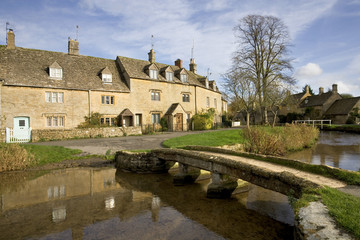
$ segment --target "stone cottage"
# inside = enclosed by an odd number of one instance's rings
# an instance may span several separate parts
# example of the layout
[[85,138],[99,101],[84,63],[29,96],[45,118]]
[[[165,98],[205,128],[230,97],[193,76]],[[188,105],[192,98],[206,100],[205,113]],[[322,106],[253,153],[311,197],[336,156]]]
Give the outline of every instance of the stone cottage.
[[324,114],[326,119],[328,119],[332,120],[332,123],[337,124],[351,123],[355,123],[359,124],[360,120],[360,119],[354,116],[351,115],[354,114],[360,114],[360,97],[351,97],[353,98],[348,98],[336,100],[329,108]]
[[142,60],[119,56],[115,60],[79,55],[79,41],[68,39],[68,53],[56,52],[16,47],[14,31],[9,30],[7,46],[0,46],[0,104],[1,128],[33,127],[31,129],[73,129],[84,121],[84,117],[96,112],[101,114],[101,124],[112,126],[116,124],[120,126],[143,126],[149,124],[159,124],[161,118],[165,117],[168,121],[169,131],[186,131],[189,127],[189,119],[196,113],[211,108],[215,108],[215,121],[220,122],[225,103],[215,81],[209,81],[207,77],[197,74],[197,66],[193,57],[190,61],[189,69],[185,69],[181,59],[176,60],[174,65],[158,63],[155,58],[155,52],[152,48],[148,54],[148,60]]

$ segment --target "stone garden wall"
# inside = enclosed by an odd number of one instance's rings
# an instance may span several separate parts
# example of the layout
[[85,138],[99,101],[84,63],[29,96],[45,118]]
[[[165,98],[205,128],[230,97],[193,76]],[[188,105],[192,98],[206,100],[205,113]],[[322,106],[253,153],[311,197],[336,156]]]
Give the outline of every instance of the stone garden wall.
[[86,138],[109,137],[115,137],[133,135],[142,135],[141,127],[104,127],[106,128],[101,128],[67,129],[40,129],[32,130],[32,142],[55,140],[69,139],[76,138]]

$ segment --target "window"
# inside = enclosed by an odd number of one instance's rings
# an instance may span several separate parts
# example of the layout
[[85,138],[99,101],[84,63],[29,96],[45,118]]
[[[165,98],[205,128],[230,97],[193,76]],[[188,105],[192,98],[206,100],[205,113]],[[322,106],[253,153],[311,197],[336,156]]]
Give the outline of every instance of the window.
[[209,83],[207,79],[205,83],[207,89],[208,87],[209,89]]
[[189,94],[182,94],[183,103],[184,102],[190,102],[190,99]]
[[142,121],[141,117],[142,119],[142,115],[140,114],[136,114],[135,117],[135,125],[137,126],[141,126],[141,121],[142,123],[141,119]]
[[180,74],[180,79],[183,83],[188,82],[187,75],[185,74]]
[[45,102],[59,103],[63,103],[64,101],[64,93],[62,92],[45,92]]
[[102,74],[102,81],[105,83],[112,83],[112,74]]
[[217,106],[217,100],[218,99],[214,98],[214,107],[216,110]]
[[169,81],[173,81],[173,79],[174,73],[172,72],[166,72],[166,80]]
[[114,126],[115,126],[115,118],[113,117],[103,117],[99,120],[101,120],[101,125]]
[[154,70],[150,69],[149,72],[150,78],[153,79],[157,79],[157,72],[158,74],[157,70]]
[[60,68],[61,69],[57,68],[50,68],[50,77],[53,78],[62,79],[62,69]]
[[160,101],[160,92],[151,92],[151,100],[156,101]]
[[159,124],[160,122],[160,114],[158,113],[154,113],[156,114],[152,114],[152,124]]
[[49,127],[64,127],[65,123],[65,118],[62,116],[50,116],[46,117],[46,126]]
[[114,96],[108,95],[104,95],[102,96],[101,97],[101,104],[112,105],[114,104]]
[[210,100],[208,96],[206,99],[206,106],[209,107],[210,107]]

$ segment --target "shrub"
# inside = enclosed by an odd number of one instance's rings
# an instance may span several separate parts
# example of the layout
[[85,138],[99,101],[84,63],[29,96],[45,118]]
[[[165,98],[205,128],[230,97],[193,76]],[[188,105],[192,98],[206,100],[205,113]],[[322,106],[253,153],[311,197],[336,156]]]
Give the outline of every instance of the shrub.
[[208,111],[197,114],[196,114],[192,117],[192,121],[194,125],[194,129],[192,130],[208,130],[212,128],[213,127],[214,117],[215,110],[212,108],[208,110]]
[[25,149],[18,144],[1,144],[0,147],[0,172],[3,171],[18,170],[23,169],[29,166],[35,162],[35,159],[33,155],[28,153]]
[[168,129],[168,124],[166,118],[163,117],[160,119],[161,131],[167,131]]
[[245,145],[245,150],[254,153],[269,155],[284,155],[288,151],[292,151],[299,150],[304,148],[311,147],[315,142],[318,137],[319,131],[318,129],[313,127],[302,124],[296,125],[292,124],[290,125],[288,124],[284,127],[277,127],[273,128],[267,127],[253,127],[249,129],[244,129],[243,134],[247,141]]
[[100,127],[101,123],[101,114],[96,112],[92,112],[90,116],[85,116],[84,119],[85,121],[79,124],[78,127],[79,128],[96,128]]

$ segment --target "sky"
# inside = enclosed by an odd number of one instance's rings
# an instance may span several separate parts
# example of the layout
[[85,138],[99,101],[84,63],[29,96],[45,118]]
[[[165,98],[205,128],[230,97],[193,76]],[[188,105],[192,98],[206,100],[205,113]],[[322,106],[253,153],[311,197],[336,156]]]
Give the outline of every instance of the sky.
[[299,92],[308,83],[317,95],[319,87],[329,90],[333,84],[338,84],[338,92],[360,97],[360,0],[161,0],[5,0],[1,0],[0,17],[0,45],[6,45],[6,21],[15,30],[15,46],[53,51],[66,52],[68,37],[79,40],[80,55],[114,59],[119,56],[148,60],[148,52],[153,47],[156,53],[156,62],[174,65],[174,61],[179,58],[183,60],[183,65],[188,69],[190,58],[194,56],[198,69],[198,74],[208,76],[211,80],[215,80],[222,91],[222,76],[231,67],[231,57],[237,46],[233,29],[240,19],[250,14],[268,15],[280,18],[288,28],[291,39],[290,56],[294,67],[293,75],[297,82],[293,92]]

